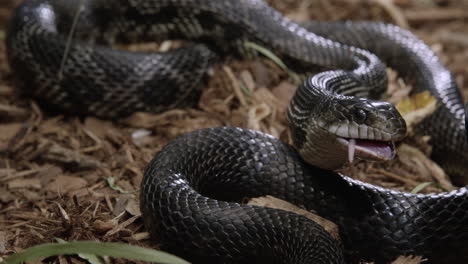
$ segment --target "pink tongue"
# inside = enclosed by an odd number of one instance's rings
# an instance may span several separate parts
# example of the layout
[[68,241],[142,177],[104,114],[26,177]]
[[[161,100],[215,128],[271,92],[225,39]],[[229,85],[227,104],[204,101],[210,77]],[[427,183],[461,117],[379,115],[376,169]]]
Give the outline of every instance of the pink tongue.
[[356,139],[356,146],[362,148],[366,149],[371,152],[375,153],[379,156],[383,157],[387,159],[392,159],[394,155],[394,149],[391,144],[392,143],[374,141],[366,140]]

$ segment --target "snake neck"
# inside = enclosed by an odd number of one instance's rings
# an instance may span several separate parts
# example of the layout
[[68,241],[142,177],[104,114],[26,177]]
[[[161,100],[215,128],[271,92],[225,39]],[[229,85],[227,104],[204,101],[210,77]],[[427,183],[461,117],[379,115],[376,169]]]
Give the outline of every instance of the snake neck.
[[347,147],[340,143],[334,135],[330,135],[330,133],[319,126],[317,122],[311,120],[306,129],[305,136],[305,140],[302,145],[298,150],[301,156],[307,163],[317,165],[322,168],[327,169],[334,170],[342,168],[348,164],[348,152]]
[[325,110],[333,108],[333,103],[336,99],[332,90],[312,89],[305,85],[301,85],[297,90],[288,108],[287,114],[287,118],[289,122],[292,136],[295,146],[303,159],[310,164],[327,169],[335,169],[342,168],[347,162],[346,150],[337,140],[336,136],[327,131],[319,123],[322,118],[322,115],[326,113]]

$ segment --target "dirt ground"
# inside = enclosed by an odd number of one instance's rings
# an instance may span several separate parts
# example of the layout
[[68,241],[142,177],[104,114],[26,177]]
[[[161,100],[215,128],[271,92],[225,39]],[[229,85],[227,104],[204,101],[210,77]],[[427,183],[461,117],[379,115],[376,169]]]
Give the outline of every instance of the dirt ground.
[[[6,59],[5,44],[1,40],[0,45],[0,258],[34,245],[54,241],[56,237],[65,240],[92,240],[121,242],[154,247],[143,227],[138,206],[138,193],[143,170],[148,161],[168,142],[180,134],[201,128],[226,125],[245,127],[263,131],[289,142],[284,113],[288,100],[295,88],[286,74],[267,59],[252,61],[229,61],[217,67],[205,88],[198,107],[191,109],[177,109],[160,114],[138,113],[124,120],[106,121],[90,117],[82,118],[48,113],[39,107],[35,100],[19,93]],[[468,96],[468,11],[468,0],[268,0],[270,4],[294,19],[342,20],[346,19],[384,21],[407,27],[428,43],[439,55],[454,75],[465,96]],[[427,158],[430,148],[421,138],[409,138],[400,146],[398,160],[384,164],[368,164],[362,162],[344,171],[355,178],[392,189],[410,191],[424,183],[431,182],[422,192],[431,192],[454,188],[441,169]],[[13,8],[19,1],[3,0],[0,9],[0,38],[4,40],[7,21]],[[390,71],[390,89],[409,89],[405,82]],[[63,263],[83,263],[76,258],[60,257],[52,261]],[[243,92],[242,87],[246,87],[250,92]]]

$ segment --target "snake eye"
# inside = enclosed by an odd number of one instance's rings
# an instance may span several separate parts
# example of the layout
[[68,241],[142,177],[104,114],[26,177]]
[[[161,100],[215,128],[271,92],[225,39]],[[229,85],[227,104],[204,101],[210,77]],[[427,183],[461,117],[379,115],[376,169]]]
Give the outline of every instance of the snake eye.
[[360,124],[364,123],[365,122],[367,118],[367,114],[365,110],[361,109],[357,109],[355,112],[354,118],[357,123]]

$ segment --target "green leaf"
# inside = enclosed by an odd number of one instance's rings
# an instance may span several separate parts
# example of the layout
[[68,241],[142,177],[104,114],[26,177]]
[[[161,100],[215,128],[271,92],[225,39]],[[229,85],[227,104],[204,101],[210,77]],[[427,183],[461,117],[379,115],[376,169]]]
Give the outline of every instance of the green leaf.
[[[88,261],[89,263],[94,264],[104,264],[99,258],[98,256],[92,254],[88,254],[82,253],[77,255],[83,259]],[[55,238],[58,243],[63,244],[67,244],[70,242],[61,239],[59,238]]]
[[104,264],[104,262],[97,256],[92,254],[88,254],[82,253],[83,254],[78,254],[79,257],[88,261],[89,263],[94,264]]
[[422,183],[416,186],[411,192],[412,193],[418,193],[424,189],[428,186],[434,184],[433,182],[426,182]]
[[115,183],[115,178],[113,177],[107,177],[106,180],[109,185],[109,187],[116,191],[120,192],[121,193],[125,194],[130,193],[124,190],[119,186]]
[[190,263],[180,258],[165,252],[126,244],[120,243],[106,243],[91,241],[77,241],[79,242],[59,243],[48,243],[39,245],[29,248],[22,252],[14,254],[7,258],[4,263],[9,264],[19,264],[28,261],[32,261],[44,257],[59,255],[82,254],[91,254],[97,256],[107,256],[127,259],[161,263],[162,264],[187,264]]
[[285,71],[289,71],[289,69],[287,67],[279,57],[278,57],[272,52],[264,47],[252,42],[247,42],[245,43],[246,47],[247,47],[251,48],[257,51],[271,60]]
[[252,93],[243,82],[240,82],[239,85],[241,89],[244,93],[245,94],[250,97],[252,96]]

